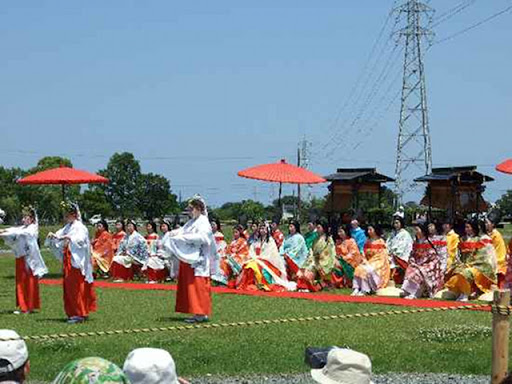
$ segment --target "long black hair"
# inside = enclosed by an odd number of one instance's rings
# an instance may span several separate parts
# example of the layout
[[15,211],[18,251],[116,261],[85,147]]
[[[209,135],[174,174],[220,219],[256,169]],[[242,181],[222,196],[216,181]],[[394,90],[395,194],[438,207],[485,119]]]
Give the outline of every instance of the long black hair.
[[150,225],[153,231],[153,233],[158,233],[157,230],[157,226],[155,222],[154,221],[150,221],[146,224],[149,225]]
[[122,231],[126,232],[125,231],[125,223],[122,219],[118,219],[116,222],[116,224],[121,224],[122,226]]
[[474,233],[474,236],[479,236],[480,232],[480,224],[478,220],[476,219],[472,219],[467,221],[464,223],[470,225]]
[[301,234],[300,223],[296,220],[294,220],[289,223],[294,226],[296,230],[296,233]]
[[99,224],[101,224],[106,232],[109,232],[109,226],[106,220],[105,219],[101,219],[98,223]]

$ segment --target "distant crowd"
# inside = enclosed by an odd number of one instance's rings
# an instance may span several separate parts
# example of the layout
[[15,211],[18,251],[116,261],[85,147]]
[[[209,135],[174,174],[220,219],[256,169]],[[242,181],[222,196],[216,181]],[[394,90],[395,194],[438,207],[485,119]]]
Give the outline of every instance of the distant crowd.
[[[488,293],[495,287],[504,287],[512,282],[512,268],[508,268],[509,256],[512,252],[512,242],[507,246],[491,216],[466,220],[462,233],[457,233],[449,220],[439,224],[424,222],[412,223],[413,235],[406,229],[403,211],[394,215],[391,231],[385,237],[381,226],[369,224],[364,230],[355,219],[348,225],[328,225],[326,221],[309,222],[303,235],[299,222],[292,221],[287,227],[288,232],[285,236],[278,221],[253,222],[247,227],[236,225],[232,228],[232,240],[227,242],[219,220],[211,220],[211,226],[216,245],[215,257],[210,262],[210,276],[214,283],[236,289],[274,291],[304,291],[315,292],[326,289],[351,288],[355,297],[377,293],[384,295],[400,295],[410,299],[435,296],[465,301]],[[106,221],[98,223],[92,245],[93,266],[96,274],[117,282],[145,279],[150,284],[178,279],[179,261],[165,245],[167,238],[180,228],[164,220],[159,227],[153,222],[147,222],[144,235],[140,234],[134,221],[117,221],[114,233],[110,233]]]

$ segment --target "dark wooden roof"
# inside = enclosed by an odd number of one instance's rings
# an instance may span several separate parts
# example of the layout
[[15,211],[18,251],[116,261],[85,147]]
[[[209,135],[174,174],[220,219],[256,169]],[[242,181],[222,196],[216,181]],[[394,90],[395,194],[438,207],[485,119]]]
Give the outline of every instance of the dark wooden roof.
[[395,180],[376,171],[376,168],[338,168],[336,173],[323,177],[329,181],[354,182],[377,182],[381,183],[392,182]]
[[495,180],[491,177],[483,174],[477,171],[477,166],[461,166],[459,167],[453,167],[433,168],[431,173],[427,175],[415,179],[416,182],[444,181],[448,181],[452,180],[459,181],[463,183],[481,183]]

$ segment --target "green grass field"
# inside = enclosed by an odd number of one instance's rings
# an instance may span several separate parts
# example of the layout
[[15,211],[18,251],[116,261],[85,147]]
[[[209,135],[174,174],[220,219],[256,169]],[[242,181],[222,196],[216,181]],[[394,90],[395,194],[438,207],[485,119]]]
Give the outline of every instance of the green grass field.
[[[169,350],[176,360],[180,374],[189,377],[211,374],[222,375],[261,373],[290,373],[306,371],[303,359],[305,346],[343,345],[367,353],[372,359],[375,372],[439,372],[469,374],[486,374],[490,372],[491,350],[490,334],[491,314],[481,312],[457,311],[452,312],[400,315],[376,318],[292,323],[241,328],[206,329],[131,335],[122,335],[39,342],[29,341],[33,380],[51,380],[66,363],[77,358],[95,355],[110,359],[121,366],[130,349],[147,346],[160,347]],[[1,255],[0,260],[0,327],[14,329],[23,335],[29,335],[181,325],[183,316],[175,314],[173,310],[175,297],[173,292],[157,291],[130,291],[119,289],[97,289],[99,309],[86,324],[66,325],[62,302],[62,289],[58,286],[41,286],[43,308],[41,312],[33,315],[12,315],[15,303],[14,290],[14,259],[8,255]],[[305,300],[225,295],[213,296],[214,309],[213,322],[223,322],[380,311],[391,307],[362,304],[319,303]],[[45,252],[52,277],[59,277],[59,264]]]

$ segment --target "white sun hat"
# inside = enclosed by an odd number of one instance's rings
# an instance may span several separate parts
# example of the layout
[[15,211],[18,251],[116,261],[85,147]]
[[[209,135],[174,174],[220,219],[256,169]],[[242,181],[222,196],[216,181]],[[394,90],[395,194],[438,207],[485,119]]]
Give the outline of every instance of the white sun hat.
[[364,354],[348,349],[337,348],[333,348],[329,353],[327,357],[327,363],[324,368],[311,370],[312,379],[321,384],[372,384],[371,377],[372,371],[371,362],[368,356]]
[[0,373],[3,374],[15,371],[24,365],[28,359],[28,350],[25,342],[16,331],[4,329],[0,331],[0,358],[9,361],[8,365],[0,367]]
[[175,363],[170,353],[162,349],[150,348],[139,348],[130,352],[125,361],[123,368],[125,374],[132,384],[178,384],[178,376],[177,378]]

